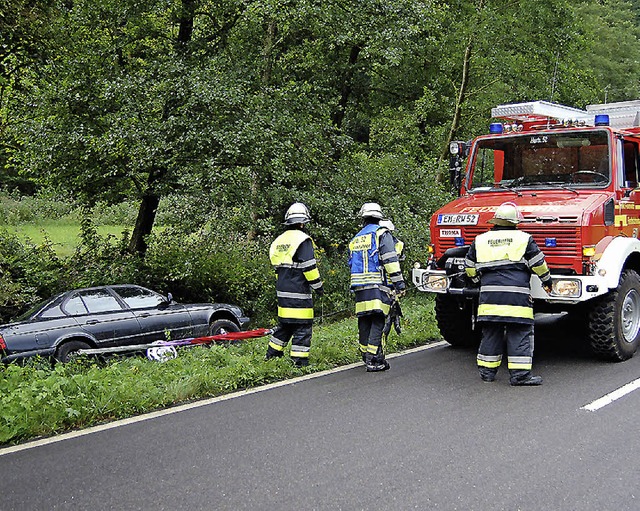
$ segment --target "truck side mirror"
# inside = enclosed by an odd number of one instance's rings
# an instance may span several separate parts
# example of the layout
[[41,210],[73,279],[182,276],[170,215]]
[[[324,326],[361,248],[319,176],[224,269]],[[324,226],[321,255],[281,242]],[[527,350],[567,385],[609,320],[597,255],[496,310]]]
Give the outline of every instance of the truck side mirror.
[[450,159],[449,160],[449,182],[452,190],[459,196],[460,194],[460,189],[462,181],[462,176],[464,171],[464,167],[463,163],[469,152],[470,144],[460,141],[452,141],[449,146]]

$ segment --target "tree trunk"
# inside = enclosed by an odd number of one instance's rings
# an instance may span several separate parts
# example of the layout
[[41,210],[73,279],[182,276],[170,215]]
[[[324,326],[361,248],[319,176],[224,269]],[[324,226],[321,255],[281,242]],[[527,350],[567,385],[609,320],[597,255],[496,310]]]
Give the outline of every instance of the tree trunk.
[[[128,251],[137,254],[141,257],[145,256],[148,247],[146,238],[151,234],[160,200],[160,195],[155,191],[155,184],[161,181],[167,169],[152,168],[149,172],[145,191],[143,193],[134,229],[131,235]],[[194,16],[196,4],[196,0],[181,0],[182,7],[179,19],[179,27],[177,39],[178,49],[183,50],[185,44],[191,41],[194,27]],[[164,107],[163,118],[167,119],[175,106],[168,102]]]
[[[462,76],[455,107],[454,114],[448,135],[440,157],[441,161],[446,161],[449,153],[449,144],[453,141],[455,134],[459,127],[462,107],[465,99],[469,78],[469,69],[472,51],[472,37],[470,37],[466,46],[463,61]],[[437,183],[442,184],[446,181],[446,177],[443,172],[438,172],[436,179]]]
[[[272,77],[273,61],[273,51],[275,46],[278,29],[275,21],[271,19],[266,23],[265,30],[265,34],[262,53],[263,59],[263,68],[261,76],[261,82],[265,87],[269,85]],[[259,181],[259,169],[255,167],[251,167],[250,174],[250,187],[249,191],[250,199],[250,213],[251,226],[247,234],[249,240],[255,239],[257,235],[257,226],[260,219],[257,205],[261,192],[261,187]]]
[[355,66],[362,48],[358,45],[354,45],[351,49],[349,58],[349,62],[347,70],[344,74],[343,80],[341,86],[341,97],[337,108],[333,115],[333,122],[337,129],[341,129],[346,110],[353,88],[352,84]]
[[472,38],[469,38],[464,54],[463,63],[462,76],[455,107],[453,118],[445,146],[441,155],[441,159],[444,160],[448,157],[448,150],[450,142],[452,141],[459,126],[461,115],[461,110],[465,100],[469,79],[469,70],[472,51]]
[[195,0],[182,0],[182,6],[179,21],[179,30],[177,40],[178,44],[186,44],[192,40],[192,36],[194,24]]
[[148,247],[147,242],[147,237],[151,234],[160,200],[160,196],[148,189],[143,196],[140,205],[134,229],[132,233],[129,245],[129,252],[137,254],[143,258]]

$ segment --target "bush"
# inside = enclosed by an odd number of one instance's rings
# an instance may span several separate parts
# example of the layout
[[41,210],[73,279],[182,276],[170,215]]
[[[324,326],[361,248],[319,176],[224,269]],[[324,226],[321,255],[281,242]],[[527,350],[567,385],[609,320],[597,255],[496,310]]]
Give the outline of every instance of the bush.
[[6,322],[36,302],[58,291],[59,283],[62,274],[63,264],[57,257],[49,242],[37,246],[27,243],[22,243],[16,235],[0,228],[0,318],[2,322]]

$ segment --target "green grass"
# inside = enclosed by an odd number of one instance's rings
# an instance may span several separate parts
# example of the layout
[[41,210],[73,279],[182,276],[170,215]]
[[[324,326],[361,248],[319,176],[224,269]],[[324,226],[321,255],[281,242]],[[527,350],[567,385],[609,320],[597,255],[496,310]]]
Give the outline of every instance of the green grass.
[[[52,368],[47,360],[34,359],[23,365],[13,364],[0,368],[0,444],[11,444],[139,414],[184,402],[223,394],[359,361],[360,357],[357,345],[357,320],[353,317],[336,322],[315,325],[309,367],[298,369],[291,364],[288,357],[267,361],[263,360],[268,338],[255,339],[228,346],[198,347],[180,350],[177,358],[164,363],[152,362],[140,357],[117,358],[105,363],[88,358]],[[440,335],[435,324],[432,298],[416,293],[403,299],[403,333],[398,336],[392,331],[385,350],[390,353],[440,340]]]
[[[80,240],[80,224],[66,221],[49,221],[36,224],[28,223],[23,223],[16,225],[10,225],[0,226],[9,232],[17,234],[24,241],[28,241],[37,246],[41,245],[48,240],[59,257],[67,257],[72,255]],[[113,236],[117,239],[121,238],[123,230],[131,228],[119,225],[99,225],[95,227],[97,232],[101,237]]]

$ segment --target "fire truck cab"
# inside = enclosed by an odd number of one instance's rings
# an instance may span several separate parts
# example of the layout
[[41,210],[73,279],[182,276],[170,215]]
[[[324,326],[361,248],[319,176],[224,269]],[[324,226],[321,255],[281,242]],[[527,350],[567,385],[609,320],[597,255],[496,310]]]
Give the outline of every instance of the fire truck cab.
[[479,136],[470,143],[454,142],[450,145],[451,159],[450,178],[460,196],[435,212],[430,222],[431,245],[429,258],[424,268],[417,262],[412,272],[413,283],[419,290],[436,293],[436,317],[443,337],[452,345],[467,345],[480,340],[475,320],[479,290],[465,277],[464,256],[475,237],[491,228],[488,221],[501,203],[514,202],[524,217],[518,228],[531,234],[545,255],[553,278],[553,291],[547,295],[536,276],[531,279],[534,310],[541,312],[573,312],[582,315],[587,325],[587,337],[594,352],[603,358],[619,361],[633,357],[640,339],[640,101],[593,105],[581,110],[543,101],[503,105],[492,109],[492,117],[501,121],[490,124],[489,135]]

